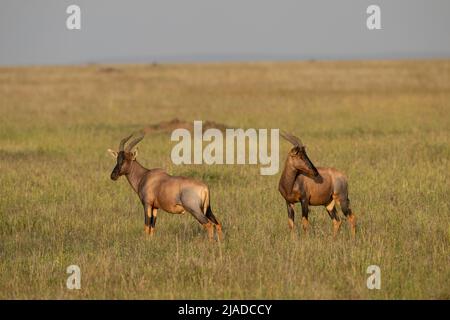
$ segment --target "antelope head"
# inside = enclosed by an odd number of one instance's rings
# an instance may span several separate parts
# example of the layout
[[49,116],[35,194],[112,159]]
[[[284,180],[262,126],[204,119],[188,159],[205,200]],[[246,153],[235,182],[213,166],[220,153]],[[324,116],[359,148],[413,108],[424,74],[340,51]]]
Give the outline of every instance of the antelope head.
[[299,138],[285,132],[281,132],[281,136],[292,144],[293,148],[289,152],[287,162],[293,167],[297,170],[306,175],[310,177],[318,177],[319,173],[314,165],[310,160],[306,152],[305,147]]
[[145,134],[141,132],[141,135],[133,140],[125,147],[126,142],[135,134],[128,136],[121,140],[119,146],[119,150],[115,151],[108,148],[108,151],[117,161],[115,166],[110,176],[112,180],[117,180],[120,176],[125,175],[130,173],[132,162],[136,160],[137,154],[137,149],[133,150],[134,147],[143,139]]

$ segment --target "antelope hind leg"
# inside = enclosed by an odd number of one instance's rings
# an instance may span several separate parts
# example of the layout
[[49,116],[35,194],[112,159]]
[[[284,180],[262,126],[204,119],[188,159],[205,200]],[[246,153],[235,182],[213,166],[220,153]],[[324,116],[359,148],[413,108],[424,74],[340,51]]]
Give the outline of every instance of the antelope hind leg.
[[208,206],[206,213],[206,217],[212,222],[216,231],[218,240],[220,241],[223,240],[222,226],[215,216],[214,215],[210,206]]
[[349,223],[350,224],[352,237],[355,237],[356,235],[356,219],[355,215],[352,211],[350,207],[350,202],[348,198],[340,201],[341,208]]
[[215,227],[217,234],[219,242],[220,241],[224,240],[223,239],[222,225],[220,224],[216,224]]
[[208,236],[208,240],[211,241],[213,240],[214,236],[214,227],[212,222],[208,221],[207,223],[203,225],[207,232]]
[[335,238],[337,235],[339,231],[340,227],[342,223],[342,221],[334,219],[333,220],[333,237]]
[[342,221],[340,221],[339,217],[338,217],[334,199],[326,206],[327,211],[329,215],[332,220],[333,224],[333,237],[337,237],[336,236],[339,231]]
[[356,235],[356,217],[354,213],[352,211],[348,217],[348,220],[351,227],[351,232],[353,237],[357,236]]
[[207,230],[209,240],[213,240],[214,230],[213,223],[205,216],[200,208],[201,207],[194,209],[185,205],[183,205],[184,208],[193,215],[200,224]]

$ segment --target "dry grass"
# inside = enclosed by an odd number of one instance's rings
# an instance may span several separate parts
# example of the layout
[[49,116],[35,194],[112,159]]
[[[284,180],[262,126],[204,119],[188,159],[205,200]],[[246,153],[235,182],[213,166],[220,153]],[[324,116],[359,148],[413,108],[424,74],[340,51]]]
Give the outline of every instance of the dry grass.
[[[323,298],[363,299],[382,298],[450,298],[449,241],[450,61],[407,61],[401,62],[324,62],[138,66],[0,68],[0,298],[275,298],[300,299]],[[259,176],[259,166],[173,166],[170,161],[171,143],[167,132],[153,132],[140,144],[140,160],[148,167],[162,166],[172,173],[202,178],[211,186],[213,210],[224,225],[227,240],[220,245],[207,243],[202,229],[192,217],[159,213],[156,238],[150,239],[144,235],[142,206],[123,178],[114,184],[108,177],[114,163],[105,152],[128,132],[174,118],[186,120],[210,120],[233,127],[284,128],[299,134],[308,146],[310,158],[318,165],[335,166],[348,174],[350,181],[350,197],[359,219],[360,229],[356,241],[351,241],[347,225],[335,241],[331,236],[331,221],[323,208],[314,208],[311,213],[312,233],[307,236],[300,232],[293,242],[289,236],[285,204],[277,190],[278,176]],[[76,292],[65,289],[66,267],[71,264],[80,265],[82,274],[82,289]],[[382,290],[367,290],[365,269],[372,264],[380,265],[382,273]],[[283,159],[289,146],[283,141],[280,152]]]

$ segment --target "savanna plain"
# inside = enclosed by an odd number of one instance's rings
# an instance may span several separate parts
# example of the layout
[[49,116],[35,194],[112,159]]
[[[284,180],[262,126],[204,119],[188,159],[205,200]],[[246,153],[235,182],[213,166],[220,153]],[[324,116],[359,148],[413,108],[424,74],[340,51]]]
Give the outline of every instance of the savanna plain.
[[[382,61],[178,64],[118,65],[94,65],[66,67],[0,67],[0,298],[5,299],[319,299],[450,299],[450,212],[449,208],[450,108],[450,60],[428,61]],[[280,128],[298,135],[307,147],[308,155],[316,166],[332,166],[346,173],[349,180],[349,197],[358,221],[358,233],[353,240],[345,220],[338,236],[333,239],[331,221],[323,207],[310,207],[311,231],[306,235],[300,228],[300,205],[296,207],[297,230],[294,237],[289,233],[286,204],[276,188],[290,144],[280,139],[280,171],[273,176],[261,176],[258,165],[173,165],[169,156],[175,143],[170,141],[171,127],[166,126],[173,118],[190,124],[195,120],[212,121],[230,128]],[[138,161],[148,168],[162,167],[170,173],[203,179],[210,186],[212,209],[224,227],[225,241],[209,243],[203,229],[190,214],[176,215],[159,211],[155,237],[144,234],[144,216],[141,204],[124,177],[113,183],[109,176],[116,162],[107,153],[107,148],[117,148],[120,139],[133,131],[147,127],[153,128],[139,145]],[[68,290],[66,267],[75,264],[81,268],[81,290]],[[381,289],[369,290],[366,285],[369,265],[378,265],[381,270]]]

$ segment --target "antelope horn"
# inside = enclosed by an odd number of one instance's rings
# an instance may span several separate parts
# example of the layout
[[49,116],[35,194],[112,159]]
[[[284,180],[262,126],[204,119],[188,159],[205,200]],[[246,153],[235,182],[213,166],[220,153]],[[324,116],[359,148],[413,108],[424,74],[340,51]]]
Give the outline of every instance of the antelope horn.
[[126,142],[134,135],[132,134],[124,138],[120,141],[119,147],[119,151],[124,151],[124,147]]
[[126,151],[130,152],[134,146],[138,144],[145,136],[145,134],[142,130],[141,132],[141,136],[140,136],[137,138],[133,140],[129,143],[125,149]]
[[280,132],[281,136],[292,144],[297,147],[302,147],[303,145],[303,144],[300,139],[293,135],[285,132],[285,131]]

